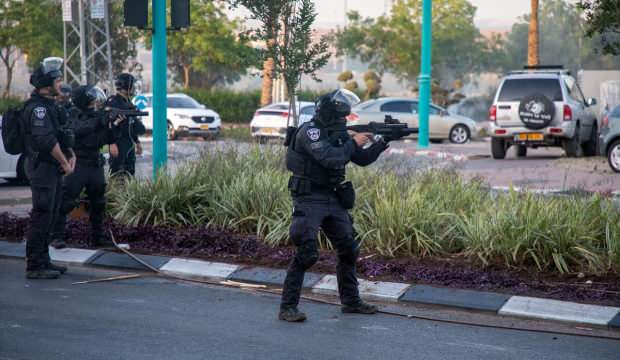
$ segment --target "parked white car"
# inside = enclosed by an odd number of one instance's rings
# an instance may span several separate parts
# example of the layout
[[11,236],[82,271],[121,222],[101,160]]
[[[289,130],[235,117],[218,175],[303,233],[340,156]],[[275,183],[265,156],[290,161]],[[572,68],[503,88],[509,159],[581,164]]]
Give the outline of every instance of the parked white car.
[[[168,133],[168,139],[173,140],[179,137],[188,136],[199,136],[205,138],[214,138],[220,133],[221,127],[221,120],[220,115],[216,112],[199,103],[194,99],[186,94],[178,93],[174,93],[167,96],[167,111]],[[142,117],[142,120],[148,132],[153,130],[153,107],[152,105],[153,97],[151,93],[137,95],[132,102],[143,111],[149,112],[149,116]]]
[[[5,152],[4,145],[0,136],[0,178],[13,182],[24,184],[28,184],[28,181],[26,173],[27,157],[23,155],[12,155]],[[0,117],[0,130],[2,126],[2,117]]]
[[[259,141],[270,139],[284,139],[286,136],[287,121],[289,117],[289,102],[282,102],[269,105],[259,109],[255,113],[253,118],[250,124],[252,136]],[[299,125],[311,120],[315,113],[315,104],[311,102],[298,102],[297,107],[299,118]]]

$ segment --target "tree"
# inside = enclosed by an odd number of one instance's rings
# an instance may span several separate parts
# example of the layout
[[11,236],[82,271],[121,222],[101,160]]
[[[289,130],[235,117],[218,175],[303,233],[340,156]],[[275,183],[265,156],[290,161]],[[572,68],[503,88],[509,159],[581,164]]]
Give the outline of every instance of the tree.
[[[539,10],[540,34],[540,42],[539,63],[544,64],[563,65],[575,74],[581,69],[617,69],[620,65],[620,57],[607,55],[601,55],[602,49],[599,37],[595,35],[592,39],[583,36],[587,25],[579,9],[574,5],[563,0],[547,0],[542,3]],[[528,32],[530,20],[530,15],[525,15],[515,24],[499,46],[502,54],[493,57],[499,61],[496,65],[504,71],[520,68],[527,63],[528,45]]]
[[229,20],[221,7],[214,2],[205,0],[192,0],[192,26],[185,31],[175,32],[170,36],[168,46],[170,65],[176,78],[186,90],[190,86],[208,89],[219,83],[226,83],[239,79],[240,74],[244,74],[249,66],[256,65],[258,58],[256,51],[248,45],[248,39],[243,34],[235,35],[239,26],[238,22]]
[[359,84],[354,80],[354,75],[352,71],[348,70],[344,71],[340,74],[339,75],[337,79],[338,81],[343,83],[343,88],[353,92],[357,90],[359,88]]
[[592,38],[599,36],[604,54],[620,55],[620,0],[583,0],[578,2],[578,8],[586,13],[586,35]]
[[364,101],[372,98],[376,98],[379,94],[381,90],[381,82],[382,82],[381,78],[378,74],[373,71],[367,71],[363,77],[366,87],[366,91],[364,95]]
[[327,52],[328,46],[326,39],[322,38],[317,42],[313,42],[312,37],[313,32],[312,28],[317,16],[313,0],[288,1],[284,9],[281,28],[282,34],[282,41],[274,42],[267,50],[268,56],[274,59],[274,73],[282,74],[289,96],[290,105],[293,115],[294,126],[298,125],[296,99],[297,88],[301,80],[302,75],[308,75],[317,82],[321,81],[316,75],[317,71],[327,64],[331,54]]
[[539,23],[538,19],[539,7],[539,0],[531,0],[531,13],[529,26],[528,39],[528,66],[534,66],[539,64]]
[[[277,41],[279,32],[281,18],[285,7],[288,2],[287,0],[230,0],[231,6],[235,7],[244,6],[251,14],[250,18],[261,23],[262,29],[258,31],[257,37],[263,40],[267,48],[273,47],[273,44]],[[261,105],[266,105],[272,102],[272,89],[275,63],[273,58],[267,57],[263,59],[263,80],[261,94]]]
[[0,59],[6,70],[6,83],[2,95],[3,98],[9,95],[13,77],[13,71],[16,63],[20,56],[19,49],[17,45],[19,41],[21,33],[16,25],[19,24],[19,19],[23,18],[23,2],[15,0],[8,0],[0,4],[0,12],[1,16],[0,23]]
[[[381,16],[375,19],[369,18],[362,19],[356,11],[348,13],[349,23],[347,27],[332,34],[331,39],[339,54],[357,58],[367,63],[380,74],[389,71],[403,81],[414,84],[419,73],[422,0],[400,0],[395,3],[389,16]],[[434,69],[433,76],[450,85],[453,80],[471,72],[479,71],[483,66],[481,59],[487,47],[484,40],[474,23],[475,7],[466,0],[434,0],[433,5],[433,53]]]

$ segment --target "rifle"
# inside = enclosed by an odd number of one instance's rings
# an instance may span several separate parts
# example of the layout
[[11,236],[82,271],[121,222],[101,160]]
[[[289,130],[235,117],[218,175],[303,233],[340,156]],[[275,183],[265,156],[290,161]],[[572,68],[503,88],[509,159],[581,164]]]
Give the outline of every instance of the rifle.
[[407,124],[399,122],[397,119],[393,119],[390,115],[386,115],[383,123],[379,122],[371,122],[366,125],[358,125],[348,126],[347,129],[358,133],[367,132],[379,135],[387,142],[398,140],[402,138],[419,132],[419,128],[409,128]]
[[130,117],[134,117],[148,116],[150,113],[132,109],[121,109],[110,107],[106,107],[102,110],[105,115],[103,120],[116,125],[118,125],[124,121],[118,121],[118,118],[121,116],[125,118]]

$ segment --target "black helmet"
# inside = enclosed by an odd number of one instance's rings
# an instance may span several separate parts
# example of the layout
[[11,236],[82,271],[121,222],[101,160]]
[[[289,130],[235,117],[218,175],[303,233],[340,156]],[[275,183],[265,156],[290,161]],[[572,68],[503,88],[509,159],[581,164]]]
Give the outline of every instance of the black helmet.
[[34,86],[37,89],[53,86],[55,80],[63,76],[61,70],[63,63],[63,59],[56,57],[49,57],[44,59],[31,75],[30,80],[30,84]]
[[115,82],[115,86],[117,90],[127,90],[130,94],[130,96],[133,92],[135,87],[136,80],[134,76],[128,73],[121,73],[116,77]]
[[98,87],[90,85],[86,85],[82,86],[79,86],[73,90],[72,97],[72,101],[76,107],[77,107],[81,110],[87,110],[93,101],[97,102],[99,105],[103,105],[107,99],[107,98],[103,90]]
[[337,120],[345,117],[350,114],[352,107],[360,103],[359,97],[349,90],[344,89],[340,89],[322,96],[316,101],[316,113],[324,124],[324,125],[328,125]]

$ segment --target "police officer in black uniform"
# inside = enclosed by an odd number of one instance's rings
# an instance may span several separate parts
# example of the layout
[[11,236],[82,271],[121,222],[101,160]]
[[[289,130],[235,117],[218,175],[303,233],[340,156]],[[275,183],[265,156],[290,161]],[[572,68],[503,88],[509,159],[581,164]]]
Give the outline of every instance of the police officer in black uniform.
[[[110,157],[110,166],[112,175],[117,174],[135,176],[135,170],[136,154],[139,155],[143,152],[139,140],[139,136],[144,134],[146,130],[144,126],[138,117],[128,117],[128,121],[124,121],[121,126],[121,134],[117,143],[119,155]],[[136,79],[130,74],[126,73],[119,74],[115,81],[115,86],[117,90],[117,94],[109,98],[105,106],[125,110],[136,110],[135,106],[131,101],[131,97],[134,96]]]
[[59,58],[46,58],[30,77],[30,83],[36,88],[25,105],[24,116],[26,132],[25,141],[28,158],[28,172],[31,185],[32,197],[32,210],[30,231],[27,238],[26,255],[27,261],[26,276],[30,279],[53,279],[66,272],[66,267],[51,264],[48,248],[51,238],[50,233],[58,213],[60,204],[63,174],[68,176],[74,171],[75,159],[72,153],[72,132],[63,126],[62,110],[55,101],[60,89],[62,75],[61,70],[63,60]]
[[98,87],[88,85],[78,87],[73,91],[72,102],[81,112],[74,121],[75,142],[74,151],[77,159],[74,173],[66,177],[63,186],[62,204],[54,228],[54,247],[59,248],[65,247],[65,231],[67,215],[76,207],[81,193],[84,189],[90,204],[89,215],[92,233],[90,241],[90,246],[114,246],[104,231],[103,226],[104,214],[106,202],[105,198],[106,182],[104,171],[105,160],[100,150],[105,145],[113,144],[118,140],[120,133],[119,122],[123,119],[114,119],[110,120],[107,114],[101,110],[106,101],[106,94]]
[[349,161],[364,167],[374,162],[388,146],[381,138],[373,139],[370,133],[356,134],[351,138],[346,129],[346,116],[350,114],[351,107],[360,102],[359,98],[350,91],[341,89],[321,97],[317,102],[315,118],[296,129],[289,140],[286,160],[288,169],[293,173],[289,182],[289,189],[292,195],[294,208],[290,232],[290,237],[297,250],[288,270],[284,285],[280,310],[279,319],[293,322],[306,320],[306,315],[297,309],[303,282],[305,271],[315,263],[319,258],[317,239],[318,232],[321,228],[336,250],[338,255],[337,276],[339,293],[342,305],[342,312],[351,313],[374,314],[377,310],[376,306],[363,302],[359,295],[356,274],[356,263],[359,253],[359,246],[348,210],[353,207],[355,194],[351,182],[345,182],[345,168]]

